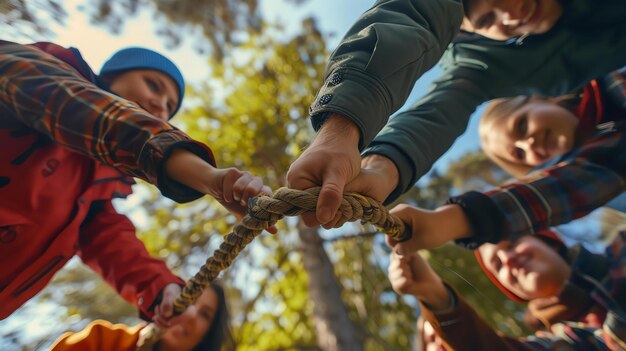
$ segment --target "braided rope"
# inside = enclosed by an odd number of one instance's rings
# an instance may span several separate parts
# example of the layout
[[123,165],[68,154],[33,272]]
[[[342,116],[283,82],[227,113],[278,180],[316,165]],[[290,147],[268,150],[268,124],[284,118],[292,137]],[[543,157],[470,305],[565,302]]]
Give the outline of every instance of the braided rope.
[[[285,216],[296,216],[306,212],[312,212],[316,210],[317,199],[321,188],[317,187],[302,191],[293,189],[281,188],[271,197],[263,195],[250,199],[248,206],[248,214],[236,225],[231,233],[226,236],[222,244],[206,262],[195,276],[189,280],[174,304],[174,314],[180,314],[199,297],[202,292],[217,276],[220,272],[230,266],[235,257],[259,234]],[[354,193],[344,193],[339,212],[350,221],[361,220],[375,225],[396,241],[404,241],[410,239],[410,232],[405,232],[404,223],[397,217],[390,214],[381,203],[372,198]]]

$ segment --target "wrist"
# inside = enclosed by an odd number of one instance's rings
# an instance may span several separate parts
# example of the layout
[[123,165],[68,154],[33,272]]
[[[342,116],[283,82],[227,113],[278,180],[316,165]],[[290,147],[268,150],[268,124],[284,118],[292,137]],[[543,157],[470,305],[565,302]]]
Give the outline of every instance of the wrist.
[[385,156],[378,154],[371,154],[364,157],[361,161],[361,169],[374,169],[379,170],[379,173],[384,175],[386,180],[385,184],[380,185],[387,187],[387,194],[391,193],[399,184],[399,173],[398,169],[396,165],[392,160]]
[[435,312],[443,311],[451,309],[454,305],[454,300],[450,292],[443,283],[443,281],[437,276],[428,284],[429,288],[427,290],[414,294],[417,299],[432,311]]
[[340,142],[344,145],[353,145],[358,148],[360,137],[360,131],[356,124],[351,120],[349,118],[339,114],[333,113],[327,118],[314,138],[313,142],[320,142],[324,143],[329,142]]
[[441,235],[448,241],[450,241],[465,238],[471,236],[471,224],[468,217],[460,206],[455,204],[445,205],[438,208],[433,212],[437,215],[436,223],[446,223],[446,225],[441,227]]
[[192,188],[202,193],[206,194],[210,192],[211,184],[207,184],[208,179],[207,175],[215,170],[213,166],[195,154],[183,148],[178,148],[171,153],[170,157],[166,160],[165,169],[167,176],[176,181]]

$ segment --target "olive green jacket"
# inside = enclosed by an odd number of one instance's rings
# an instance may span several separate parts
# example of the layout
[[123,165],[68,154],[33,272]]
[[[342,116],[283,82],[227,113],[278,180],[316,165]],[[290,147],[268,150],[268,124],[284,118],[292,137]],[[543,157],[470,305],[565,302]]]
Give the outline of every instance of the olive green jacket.
[[[472,38],[462,35],[448,46],[458,33],[463,14],[461,1],[445,0],[387,0],[378,2],[355,23],[332,55],[325,76],[325,81],[310,110],[314,128],[319,128],[328,114],[334,112],[342,114],[354,121],[361,131],[361,148],[365,148],[364,155],[375,153],[387,156],[397,165],[400,175],[400,184],[386,201],[391,201],[410,188],[452,144],[456,138],[464,132],[471,114],[480,104],[493,98],[528,94],[561,95],[582,87],[587,82],[626,64],[626,7],[623,0],[564,0],[564,12],[561,18],[547,34],[529,36],[521,43],[496,41],[481,37]],[[388,122],[388,117],[403,105],[416,80],[438,61],[447,47],[441,62],[443,73],[426,96]]]

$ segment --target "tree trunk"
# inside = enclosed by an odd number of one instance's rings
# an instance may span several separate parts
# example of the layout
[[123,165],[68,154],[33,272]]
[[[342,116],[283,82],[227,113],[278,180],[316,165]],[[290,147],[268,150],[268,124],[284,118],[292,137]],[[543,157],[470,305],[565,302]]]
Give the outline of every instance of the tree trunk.
[[297,226],[302,244],[302,252],[304,268],[309,276],[309,293],[313,301],[314,309],[314,322],[316,327],[318,344],[322,351],[360,351],[364,350],[363,340],[358,335],[357,328],[350,318],[348,310],[341,297],[341,288],[334,272],[333,267],[323,247],[323,241],[319,235],[317,228],[308,228],[300,221]]

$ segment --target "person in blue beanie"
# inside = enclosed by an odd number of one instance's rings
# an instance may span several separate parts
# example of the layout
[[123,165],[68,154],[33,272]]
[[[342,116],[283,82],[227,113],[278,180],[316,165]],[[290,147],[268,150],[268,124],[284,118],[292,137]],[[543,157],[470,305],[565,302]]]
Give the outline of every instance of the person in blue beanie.
[[[174,63],[162,55],[151,50],[139,47],[129,47],[118,51],[107,60],[103,65],[100,71],[98,83],[102,87],[107,90],[123,91],[128,90],[124,96],[132,96],[136,93],[132,86],[125,86],[127,80],[134,81],[134,77],[138,77],[144,73],[161,73],[165,75],[164,80],[169,82],[167,85],[168,90],[167,98],[162,101],[153,100],[144,102],[145,107],[140,103],[144,108],[149,106],[152,108],[163,109],[168,115],[167,119],[171,119],[180,108],[184,96],[185,88],[184,78]],[[161,85],[157,84],[157,79],[153,78],[148,80],[147,84],[151,90],[158,91]],[[158,105],[152,106],[154,102],[163,103],[162,105]],[[139,103],[137,99],[130,98],[128,99]],[[115,80],[115,87],[111,87]]]
[[0,319],[4,319],[45,287],[55,273],[75,255],[99,274],[125,299],[138,307],[143,317],[163,327],[168,327],[174,299],[179,295],[183,281],[172,273],[161,260],[151,257],[143,244],[135,235],[135,228],[127,217],[116,212],[111,200],[131,194],[132,177],[140,178],[157,186],[162,194],[178,202],[190,202],[208,193],[238,217],[245,214],[247,199],[261,192],[272,193],[260,178],[234,168],[217,168],[211,148],[194,140],[167,122],[181,107],[185,88],[184,80],[176,65],[162,55],[146,48],[127,48],[115,53],[103,66],[99,76],[94,73],[75,48],[66,48],[50,43],[26,45],[0,41],[0,146],[3,151],[0,155],[0,268]]

